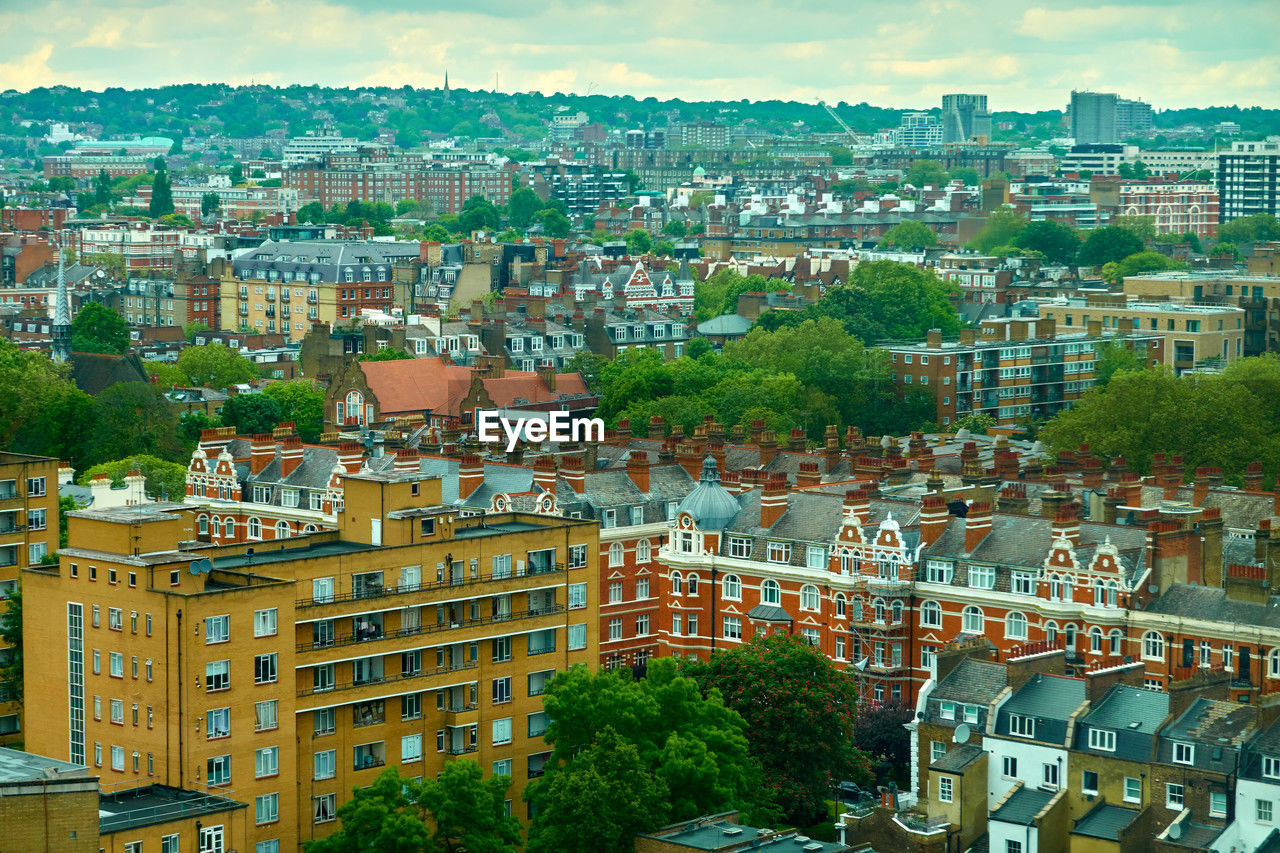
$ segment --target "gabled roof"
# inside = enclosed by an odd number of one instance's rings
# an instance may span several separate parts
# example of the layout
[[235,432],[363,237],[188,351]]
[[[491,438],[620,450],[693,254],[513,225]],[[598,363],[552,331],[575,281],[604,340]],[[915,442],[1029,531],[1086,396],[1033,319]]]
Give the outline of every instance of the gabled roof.
[[1062,721],[1069,719],[1085,700],[1085,682],[1081,679],[1049,674],[1036,673],[1000,708],[1002,715],[1015,714]]
[[1170,694],[1142,689],[1126,685],[1115,685],[1100,701],[1095,703],[1090,711],[1081,721],[1082,725],[1153,735],[1169,713]]
[[460,415],[461,405],[470,389],[472,373],[471,368],[455,365],[446,365],[439,357],[401,360],[360,362],[359,366],[370,389],[377,398],[381,416],[385,418],[401,414],[419,413],[428,410],[437,415],[456,417]]
[[935,688],[929,698],[944,701],[952,701],[969,704],[988,705],[1004,690],[1008,683],[1007,669],[1003,664],[971,658],[966,658],[957,665]]
[[556,390],[551,390],[536,372],[507,370],[502,377],[488,377],[481,380],[485,389],[497,407],[511,407],[519,398],[529,403],[541,403],[553,401],[564,395],[581,394],[589,394],[584,381],[579,373],[557,374],[556,379]]
[[966,767],[986,753],[981,746],[974,744],[961,744],[950,747],[941,758],[930,765],[930,769],[951,773],[961,773]]

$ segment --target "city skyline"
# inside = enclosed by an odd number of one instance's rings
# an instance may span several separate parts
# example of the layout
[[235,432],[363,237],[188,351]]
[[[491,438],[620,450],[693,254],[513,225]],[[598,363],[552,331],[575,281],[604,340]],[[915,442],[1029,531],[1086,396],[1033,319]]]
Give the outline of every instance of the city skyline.
[[[1268,36],[1280,30],[1280,11],[1270,4],[1245,0],[1207,11],[1189,4],[1047,2],[1028,7],[928,0],[903,7],[815,2],[784,11],[768,0],[744,4],[661,4],[637,9],[566,0],[534,9],[503,0],[483,0],[462,11],[399,2],[302,4],[296,0],[272,0],[229,7],[208,4],[141,2],[107,12],[82,0],[51,0],[31,6],[0,2],[0,44],[9,60],[0,63],[0,90],[56,86],[145,88],[179,82],[201,82],[439,87],[446,69],[452,86],[472,89],[613,94],[692,100],[730,99],[863,102],[898,108],[934,107],[946,92],[985,92],[993,111],[1063,109],[1073,88],[1105,91],[1150,102],[1156,109],[1227,104],[1280,107],[1280,61],[1268,51]],[[1217,47],[1228,40],[1234,47],[1228,60]]]

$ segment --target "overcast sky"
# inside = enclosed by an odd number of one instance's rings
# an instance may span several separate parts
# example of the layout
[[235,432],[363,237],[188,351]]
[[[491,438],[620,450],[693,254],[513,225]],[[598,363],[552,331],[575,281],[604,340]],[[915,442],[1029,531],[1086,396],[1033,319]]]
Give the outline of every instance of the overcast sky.
[[142,87],[181,82],[439,86],[446,67],[453,86],[500,89],[504,91],[595,92],[662,98],[840,100],[898,107],[932,107],[943,92],[986,92],[992,109],[1062,109],[1072,88],[1113,91],[1163,107],[1233,104],[1280,108],[1280,1],[1260,0],[1083,3],[1066,0],[932,0],[871,3],[864,0],[486,0],[257,0],[113,0],[0,0],[0,90],[66,84],[95,89],[111,86]]

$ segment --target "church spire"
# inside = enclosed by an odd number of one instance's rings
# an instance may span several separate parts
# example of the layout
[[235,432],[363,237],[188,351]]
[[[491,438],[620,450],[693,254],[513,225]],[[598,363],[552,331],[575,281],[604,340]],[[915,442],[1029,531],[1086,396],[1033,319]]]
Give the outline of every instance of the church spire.
[[72,321],[65,275],[65,261],[61,246],[58,246],[58,268],[56,298],[52,329],[52,357],[55,362],[67,362],[71,353],[71,329]]
[[449,100],[450,95],[450,91],[448,79],[447,68],[444,73],[444,77],[443,96],[445,101]]

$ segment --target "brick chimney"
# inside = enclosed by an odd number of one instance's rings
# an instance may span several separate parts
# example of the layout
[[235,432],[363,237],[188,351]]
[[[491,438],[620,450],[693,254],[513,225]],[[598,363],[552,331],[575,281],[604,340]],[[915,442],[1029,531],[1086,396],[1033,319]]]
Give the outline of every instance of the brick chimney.
[[584,462],[582,456],[564,456],[561,461],[561,474],[575,493],[582,495],[585,491],[585,475]]
[[972,553],[983,540],[991,530],[992,520],[992,510],[990,502],[975,501],[969,505],[965,521],[965,549],[966,553]]
[[265,434],[255,434],[252,438],[250,452],[250,474],[257,474],[266,468],[275,457],[275,446],[273,438],[269,432]]
[[712,441],[707,452],[712,456],[716,463],[717,469],[723,477],[727,470],[725,444],[721,441]]
[[749,443],[758,445],[761,441],[764,430],[764,420],[753,420],[750,426]]
[[650,463],[648,455],[644,451],[632,450],[627,457],[626,466],[628,477],[641,492],[647,493],[650,489]]
[[1142,507],[1142,484],[1138,474],[1130,472],[1122,473],[1120,480],[1123,497],[1124,505],[1131,507]]
[[1224,521],[1221,516],[1221,508],[1214,507],[1204,509],[1199,523],[1201,535],[1203,539],[1202,574],[1202,583],[1206,586],[1219,588],[1223,587],[1223,550]]
[[549,456],[541,456],[535,461],[532,481],[534,486],[538,487],[544,492],[555,493],[556,471],[554,459]]
[[676,445],[675,454],[675,460],[695,481],[701,476],[702,459],[693,445],[688,442],[681,442]]
[[1026,514],[1030,505],[1025,483],[1011,482],[1004,486],[998,496],[998,507],[1001,512],[1020,514]]
[[458,489],[459,499],[465,499],[469,497],[484,483],[484,466],[480,456],[473,454],[468,454],[463,456],[460,462],[458,472],[459,482]]
[[294,436],[283,440],[281,451],[281,476],[284,477],[296,470],[303,460],[304,449],[300,438]]
[[939,494],[930,494],[923,498],[920,514],[920,537],[923,544],[927,546],[935,542],[944,531],[950,518],[945,499]]
[[415,471],[419,470],[419,455],[416,450],[404,448],[397,451],[395,456],[394,467],[396,471]]
[[788,450],[794,452],[800,452],[804,450],[806,445],[805,436],[803,430],[794,427],[790,432],[788,443]]
[[1114,685],[1122,684],[1137,688],[1143,687],[1145,679],[1145,666],[1140,660],[1129,663],[1098,663],[1090,666],[1085,673],[1086,699],[1092,703],[1099,702]]
[[665,423],[662,417],[658,416],[652,416],[648,424],[647,433],[648,438],[652,440],[662,440],[666,434]]
[[774,474],[769,476],[762,491],[760,508],[761,520],[760,525],[764,528],[769,528],[778,521],[788,508],[788,490],[785,475],[779,474]]
[[1198,507],[1202,505],[1207,498],[1210,487],[1214,484],[1215,474],[1219,485],[1221,481],[1221,469],[1209,466],[1203,466],[1196,469],[1193,490],[1193,505]]
[[1262,491],[1263,483],[1263,478],[1262,463],[1254,461],[1247,464],[1244,476],[1244,489],[1251,491]]
[[1076,503],[1070,503],[1061,507],[1051,525],[1052,536],[1054,540],[1064,538],[1071,542],[1073,549],[1079,546],[1080,529]]
[[797,487],[804,488],[816,486],[821,483],[821,475],[819,471],[818,463],[814,461],[800,461],[797,476]]
[[342,466],[347,473],[356,473],[361,470],[364,455],[362,447],[357,442],[343,442],[340,446],[338,452],[338,464]]
[[856,517],[860,525],[866,525],[870,517],[870,506],[871,492],[865,488],[860,488],[855,490],[847,491],[844,500],[844,515]]
[[778,445],[774,431],[770,430],[764,430],[759,441],[759,448],[760,464],[762,467],[767,465],[777,456],[778,450]]

